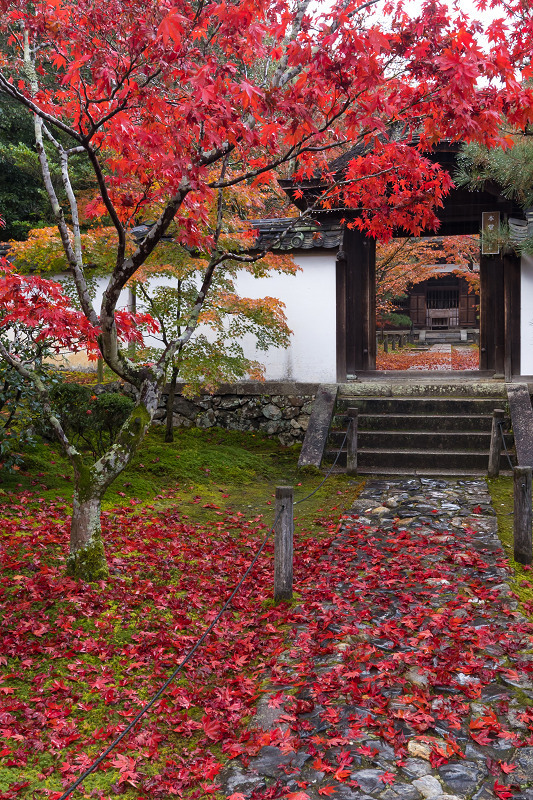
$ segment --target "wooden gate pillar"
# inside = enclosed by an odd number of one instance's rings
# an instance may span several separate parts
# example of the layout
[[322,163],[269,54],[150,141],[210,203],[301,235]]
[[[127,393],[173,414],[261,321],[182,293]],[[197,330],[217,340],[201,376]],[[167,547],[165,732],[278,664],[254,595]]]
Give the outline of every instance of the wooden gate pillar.
[[503,374],[505,369],[505,332],[504,277],[503,259],[498,255],[481,255],[480,260],[480,360],[479,366],[480,370],[492,370],[496,373]]
[[367,237],[361,231],[345,227],[342,250],[337,261],[337,380],[342,381],[362,370],[374,370],[376,365],[375,284],[375,240]]

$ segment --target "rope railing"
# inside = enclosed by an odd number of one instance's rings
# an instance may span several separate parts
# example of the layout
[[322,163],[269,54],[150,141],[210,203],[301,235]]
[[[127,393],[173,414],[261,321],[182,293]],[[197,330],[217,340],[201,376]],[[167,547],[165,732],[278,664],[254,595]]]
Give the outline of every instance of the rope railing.
[[[226,611],[252,571],[272,535],[276,530],[280,521],[284,516],[287,503],[286,497],[282,497],[281,502],[277,503],[274,522],[262,541],[251,562],[224,603],[214,619],[192,647],[183,659],[153,696],[113,741],[92,763],[63,793],[57,800],[65,800],[91,775],[155,704],[201,646]],[[276,597],[276,587],[274,591],[274,599],[290,599],[292,595],[292,522],[284,527],[275,538],[279,548],[279,541],[286,539],[286,531],[290,528],[290,553],[291,559],[290,568],[286,563],[281,565],[285,585],[283,594]],[[315,495],[331,475],[339,459],[347,440],[350,430],[349,424],[344,438],[338,450],[334,461],[323,480],[312,492],[294,503],[296,505],[305,502]],[[287,575],[290,571],[290,592],[287,591]],[[292,517],[292,497],[290,504]],[[275,552],[275,561],[279,561]]]
[[509,451],[506,443],[505,436],[505,432],[503,426],[503,424],[500,420],[498,423],[500,431],[501,439],[510,469],[512,470],[514,469],[514,465],[511,459]]

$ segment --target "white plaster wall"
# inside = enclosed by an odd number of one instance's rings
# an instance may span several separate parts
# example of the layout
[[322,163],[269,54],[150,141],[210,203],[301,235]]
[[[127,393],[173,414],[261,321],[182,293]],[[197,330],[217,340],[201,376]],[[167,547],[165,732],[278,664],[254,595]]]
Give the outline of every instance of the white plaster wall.
[[528,255],[521,256],[521,300],[520,317],[521,339],[521,365],[520,369],[521,375],[528,376],[533,375],[533,257]]
[[306,253],[296,256],[294,260],[301,269],[296,275],[274,274],[258,280],[244,271],[238,276],[236,289],[240,295],[255,298],[269,296],[283,300],[289,328],[293,331],[289,348],[271,348],[267,351],[256,350],[252,336],[244,340],[246,355],[257,360],[266,366],[265,376],[266,380],[291,380],[301,382],[336,382],[336,306],[335,267],[336,251],[325,251],[321,253]]
[[[336,308],[335,267],[336,251],[325,251],[321,253],[305,253],[295,257],[295,261],[301,269],[294,275],[274,273],[264,278],[257,279],[243,270],[236,279],[236,290],[239,295],[256,299],[267,296],[279,299],[285,304],[285,312],[289,327],[293,331],[289,348],[271,348],[266,351],[258,350],[255,345],[255,338],[251,335],[246,336],[242,341],[246,356],[265,365],[265,380],[289,380],[301,382],[336,382]],[[98,314],[104,290],[107,284],[107,278],[99,278],[96,282],[96,293],[93,302]],[[124,289],[118,307],[128,308],[128,291]],[[157,346],[156,340],[152,337],[145,337],[146,344]],[[151,285],[168,283],[169,279],[159,278]]]
[[[97,314],[99,315],[104,292],[108,284],[109,280],[109,276],[101,276],[92,279],[90,285],[91,299],[94,307]],[[117,305],[117,309],[122,310],[128,310],[130,297],[129,288],[124,288],[121,293]],[[151,286],[167,285],[171,282],[171,278],[161,277],[153,279],[150,283]],[[148,335],[144,337],[146,344],[150,346],[158,346],[158,339]],[[53,278],[59,281],[68,280],[73,285],[72,278],[68,278],[64,275],[57,275]],[[137,305],[139,310],[145,311],[139,299]]]

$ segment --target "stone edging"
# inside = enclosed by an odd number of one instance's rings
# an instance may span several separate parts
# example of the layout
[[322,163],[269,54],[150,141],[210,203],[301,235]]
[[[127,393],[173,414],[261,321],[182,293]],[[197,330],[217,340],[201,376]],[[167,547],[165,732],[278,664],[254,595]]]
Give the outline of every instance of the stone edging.
[[[303,441],[319,384],[269,381],[265,382],[244,382],[231,385],[221,385],[216,393],[187,398],[181,394],[184,384],[178,384],[173,407],[173,426],[178,427],[207,429],[213,427],[242,431],[259,431],[270,437],[277,437],[281,444],[286,446]],[[163,388],[159,407],[154,417],[154,425],[165,425],[169,386]],[[119,391],[129,395],[135,394],[133,387],[116,382],[95,388],[96,393],[103,391]]]

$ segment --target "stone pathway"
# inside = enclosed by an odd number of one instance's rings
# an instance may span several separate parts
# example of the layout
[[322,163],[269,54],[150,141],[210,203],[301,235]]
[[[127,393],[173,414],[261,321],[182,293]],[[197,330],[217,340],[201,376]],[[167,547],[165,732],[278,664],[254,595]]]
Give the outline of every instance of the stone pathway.
[[[441,370],[452,370],[452,345],[448,343],[434,343],[429,348],[429,353],[436,353],[440,354],[438,369]],[[427,365],[423,365],[417,366],[415,365],[410,368],[416,370],[418,369],[423,370],[427,370]],[[432,367],[436,369],[437,367]]]
[[497,533],[496,519],[484,480],[414,479],[368,482],[343,522],[327,555],[338,571],[326,572],[307,624],[297,625],[289,635],[288,650],[274,670],[272,689],[260,702],[254,728],[265,731],[265,744],[248,759],[233,759],[221,777],[225,793],[257,798],[289,795],[290,800],[320,800],[321,796],[342,800],[452,800],[459,798],[533,800],[533,627],[521,615],[506,583],[507,571]]

